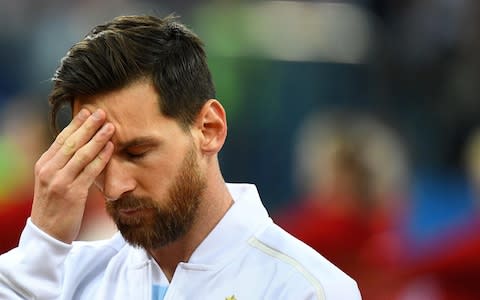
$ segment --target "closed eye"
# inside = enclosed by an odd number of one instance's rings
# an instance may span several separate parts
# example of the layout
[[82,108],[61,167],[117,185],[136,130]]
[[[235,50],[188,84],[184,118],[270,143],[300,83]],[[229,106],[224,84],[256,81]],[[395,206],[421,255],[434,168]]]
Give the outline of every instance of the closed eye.
[[151,147],[142,145],[140,146],[133,146],[126,149],[125,148],[125,153],[126,157],[130,160],[138,160],[144,158],[149,151],[150,151]]
[[119,143],[118,148],[118,153],[122,155],[127,159],[132,161],[144,159],[149,153],[159,147],[160,143],[157,139],[150,137],[138,137],[127,142]]
[[142,158],[146,155],[148,151],[144,152],[138,153],[129,152],[126,152],[126,157],[127,155],[128,159],[133,160],[137,160]]

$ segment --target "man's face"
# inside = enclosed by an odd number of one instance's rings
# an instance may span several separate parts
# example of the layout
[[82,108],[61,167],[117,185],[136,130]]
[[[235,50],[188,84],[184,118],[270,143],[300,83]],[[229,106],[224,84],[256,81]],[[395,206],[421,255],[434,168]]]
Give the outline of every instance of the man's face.
[[116,150],[102,173],[96,180],[96,184],[106,197],[106,209],[115,222],[126,241],[133,245],[149,249],[159,248],[180,238],[190,229],[196,217],[197,211],[206,183],[197,158],[197,150],[192,135],[181,128],[176,121],[161,114],[158,105],[158,96],[151,84],[146,81],[140,81],[120,90],[99,95],[77,98],[74,104],[74,112],[78,112],[83,107],[93,110],[100,108],[106,112],[107,120],[115,125],[115,133],[112,139]]
[[[200,200],[201,194],[204,187],[204,182],[200,174],[193,147],[186,155],[179,170],[169,188],[166,199],[153,199],[150,197],[137,197],[132,194],[128,194],[115,201],[106,201],[106,207],[107,211],[114,220],[123,236],[130,244],[148,249],[154,249],[165,245],[176,240],[183,235],[190,229],[196,214]],[[137,210],[142,210],[142,213],[136,213]]]

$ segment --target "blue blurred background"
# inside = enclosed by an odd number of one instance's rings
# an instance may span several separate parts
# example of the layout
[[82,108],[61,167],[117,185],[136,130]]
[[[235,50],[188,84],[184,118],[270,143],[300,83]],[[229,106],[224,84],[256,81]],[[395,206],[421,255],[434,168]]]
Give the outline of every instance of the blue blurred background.
[[[152,14],[163,16],[174,13],[204,40],[219,99],[226,108],[229,120],[229,136],[219,159],[227,182],[254,182],[273,218],[302,239],[301,229],[291,215],[302,214],[298,207],[309,201],[316,202],[320,210],[351,211],[351,207],[360,207],[369,223],[373,218],[370,212],[380,210],[387,221],[380,232],[371,229],[364,240],[389,234],[391,257],[378,270],[382,275],[389,271],[402,278],[386,293],[399,299],[479,299],[468,283],[468,274],[480,279],[479,246],[479,232],[480,142],[478,131],[480,123],[480,38],[480,2],[472,0],[232,1],[130,1],[126,0],[82,1],[0,0],[0,191],[1,253],[14,246],[28,214],[32,196],[33,165],[51,141],[47,126],[47,98],[51,84],[50,79],[64,54],[94,26],[122,14]],[[92,222],[83,238],[89,239],[106,234],[112,229],[108,221],[97,221],[104,216],[101,197],[92,190],[91,213],[85,216],[85,223]],[[368,202],[353,192],[344,197],[345,182],[351,180],[349,160],[362,165],[362,183],[357,184],[368,190]],[[341,172],[331,160],[346,143],[352,149]],[[384,294],[377,293],[365,283],[364,299],[386,299]],[[358,244],[347,249],[353,255],[371,248]],[[349,240],[355,231],[340,233],[330,232]],[[339,210],[337,199],[349,199]],[[362,262],[367,270],[376,262]],[[361,290],[364,274],[358,273]],[[478,255],[464,255],[472,251]]]

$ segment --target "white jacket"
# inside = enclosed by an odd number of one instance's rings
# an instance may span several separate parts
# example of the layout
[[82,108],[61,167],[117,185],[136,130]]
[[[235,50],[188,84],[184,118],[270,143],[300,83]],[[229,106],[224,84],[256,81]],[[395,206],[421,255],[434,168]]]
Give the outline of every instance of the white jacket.
[[[262,204],[255,186],[247,184],[228,184],[229,189],[234,199],[234,204],[219,223],[193,253],[188,263],[180,263],[173,276],[164,299],[230,299],[243,300],[266,299],[297,299],[355,300],[361,299],[356,282],[311,248],[287,233],[272,222]],[[0,256],[0,299],[79,299],[152,300],[152,271],[162,274],[157,265],[145,251],[128,245],[119,233],[107,241],[63,243],[47,235],[28,220],[18,247]]]

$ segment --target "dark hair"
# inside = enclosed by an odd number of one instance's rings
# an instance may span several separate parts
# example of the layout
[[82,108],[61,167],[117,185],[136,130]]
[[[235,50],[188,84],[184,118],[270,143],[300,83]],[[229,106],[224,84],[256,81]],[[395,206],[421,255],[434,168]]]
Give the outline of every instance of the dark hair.
[[159,105],[162,113],[177,120],[184,128],[192,124],[197,114],[207,100],[215,97],[215,90],[207,63],[202,41],[191,31],[183,25],[176,21],[176,17],[170,16],[162,19],[151,16],[120,16],[105,24],[94,27],[84,39],[72,46],[61,62],[52,79],[54,84],[49,99],[51,106],[51,125],[58,134],[57,114],[64,105],[72,106],[74,98],[78,96],[91,95],[112,91],[144,78],[151,79],[159,95]]

